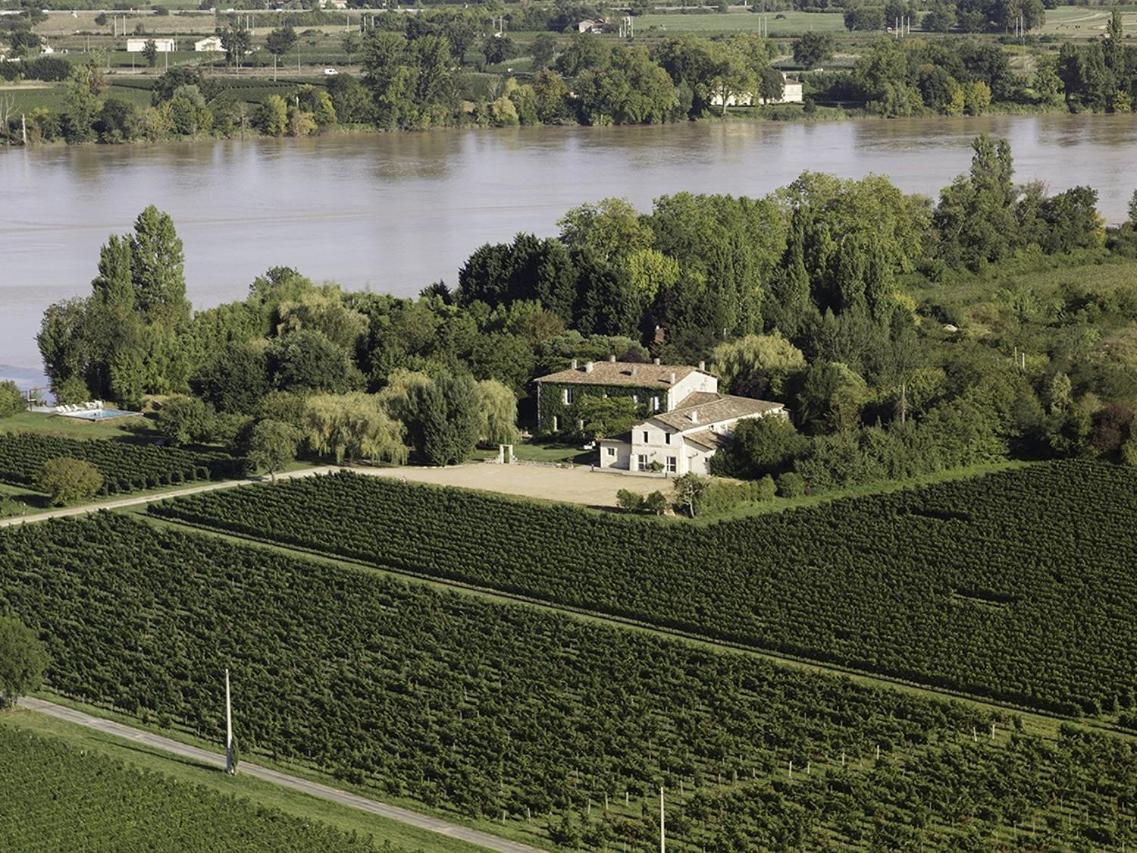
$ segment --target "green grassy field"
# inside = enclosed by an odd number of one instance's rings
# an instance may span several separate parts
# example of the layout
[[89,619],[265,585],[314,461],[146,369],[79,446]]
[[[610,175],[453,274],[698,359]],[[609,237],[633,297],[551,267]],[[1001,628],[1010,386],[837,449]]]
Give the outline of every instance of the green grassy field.
[[[359,811],[318,799],[240,774],[231,777],[213,768],[167,754],[146,745],[131,743],[114,736],[24,710],[0,713],[0,731],[25,731],[57,741],[72,749],[120,762],[132,768],[159,773],[169,779],[186,785],[185,792],[191,796],[200,786],[220,794],[239,797],[258,807],[277,810],[294,818],[327,825],[345,833],[355,833],[364,838],[372,836],[376,848],[433,851],[445,853],[466,853],[480,848]],[[128,788],[118,792],[123,799],[128,798],[133,792]]]
[[0,482],[0,518],[7,518],[32,514],[43,511],[49,508],[48,497],[28,489]]
[[[514,445],[514,454],[517,459],[524,461],[555,463],[569,462],[586,465],[595,462],[595,451],[584,451],[576,445],[569,445],[553,442],[520,442]],[[473,458],[480,459],[496,459],[498,451],[494,450],[478,450]]]
[[[16,110],[30,111],[37,108],[44,108],[52,112],[62,112],[66,105],[66,83],[26,83],[12,86],[0,86],[0,96],[11,96]],[[106,97],[131,102],[140,107],[150,106],[150,91],[135,87],[114,85],[113,81],[108,87],[106,93]]]
[[[1111,8],[1089,8],[1085,6],[1061,6],[1045,11],[1045,22],[1041,30],[1042,35],[1057,35],[1065,38],[1086,39],[1097,39],[1102,37],[1111,16]],[[1127,33],[1133,33],[1137,28],[1137,6],[1122,6],[1122,20]]]
[[[758,32],[761,25],[762,15],[748,12],[733,12],[724,14],[715,13],[693,14],[651,14],[635,17],[634,22],[636,35],[651,35],[693,33],[702,35],[719,33]],[[846,32],[842,14],[785,11],[767,13],[766,17],[769,35],[774,36],[789,36],[811,31],[835,33]]]
[[149,432],[149,422],[142,417],[116,419],[108,421],[88,421],[49,414],[24,412],[7,418],[0,419],[0,432],[29,432],[73,438],[84,438],[97,439],[120,438],[138,435],[140,429],[144,432]]

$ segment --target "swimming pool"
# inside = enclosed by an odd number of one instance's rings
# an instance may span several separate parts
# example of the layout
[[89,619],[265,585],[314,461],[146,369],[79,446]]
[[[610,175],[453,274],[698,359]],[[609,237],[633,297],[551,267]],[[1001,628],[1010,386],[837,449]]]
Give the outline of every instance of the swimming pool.
[[83,410],[71,412],[64,412],[58,413],[62,416],[93,421],[99,421],[128,416],[138,415],[140,413],[135,412],[110,408],[105,408],[101,409]]

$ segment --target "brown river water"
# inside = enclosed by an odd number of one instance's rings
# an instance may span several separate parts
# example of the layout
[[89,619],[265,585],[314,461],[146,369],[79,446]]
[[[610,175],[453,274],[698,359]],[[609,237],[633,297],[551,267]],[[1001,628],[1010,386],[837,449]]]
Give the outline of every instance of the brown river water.
[[572,205],[620,195],[646,211],[656,196],[681,191],[763,195],[810,169],[850,177],[884,173],[906,191],[933,195],[969,165],[971,139],[982,131],[1006,137],[1013,147],[1017,180],[1042,179],[1054,192],[1082,183],[1099,190],[1099,208],[1109,223],[1125,219],[1127,202],[1137,184],[1137,116],[1058,116],[967,119],[873,120],[805,124],[762,122],[706,123],[649,128],[545,128],[362,135],[303,140],[214,141],[143,146],[22,149],[0,149],[0,376],[33,382],[40,368],[34,337],[42,311],[50,302],[88,292],[100,246],[111,232],[125,232],[143,206],[153,203],[172,214],[185,247],[188,294],[198,308],[242,297],[253,277],[273,265],[289,265],[317,280],[409,296],[439,278],[452,285],[466,256],[483,242],[508,240],[518,231],[555,235],[557,218]]

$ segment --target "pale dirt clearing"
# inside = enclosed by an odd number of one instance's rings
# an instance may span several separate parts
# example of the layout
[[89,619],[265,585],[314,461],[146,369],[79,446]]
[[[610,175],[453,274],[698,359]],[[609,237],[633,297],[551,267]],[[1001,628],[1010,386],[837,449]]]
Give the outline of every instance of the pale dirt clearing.
[[616,493],[622,488],[643,495],[659,490],[667,494],[671,491],[671,480],[662,477],[636,476],[600,472],[581,466],[562,468],[553,466],[522,464],[471,463],[443,468],[410,467],[380,468],[351,468],[357,473],[374,476],[394,477],[409,481],[466,488],[541,499],[607,507],[616,506]]

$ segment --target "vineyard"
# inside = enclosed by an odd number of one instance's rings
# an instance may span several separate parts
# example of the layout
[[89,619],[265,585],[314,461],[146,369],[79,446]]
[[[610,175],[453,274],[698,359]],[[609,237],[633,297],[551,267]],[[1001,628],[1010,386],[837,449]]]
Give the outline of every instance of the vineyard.
[[103,478],[103,494],[137,491],[156,487],[224,477],[236,473],[235,460],[226,454],[215,452],[204,452],[111,440],[84,440],[29,433],[0,433],[0,480],[20,486],[34,486],[43,464],[54,457],[70,457],[88,461],[98,469]]
[[371,841],[351,836],[329,827],[303,820],[195,785],[129,766],[108,757],[76,749],[59,740],[0,725],[0,836],[5,850],[159,851],[295,851],[299,853],[316,850],[347,853],[374,850]]
[[156,515],[429,576],[450,579],[689,632],[1067,715],[1107,713],[1133,705],[1137,671],[1137,540],[1137,470],[1105,464],[1069,460],[903,492],[836,501],[822,506],[699,527],[667,524],[344,473],[177,499],[150,508]]
[[59,692],[220,740],[223,666],[233,670],[235,715],[242,751],[315,767],[392,799],[508,823],[547,842],[594,848],[626,841],[637,849],[654,841],[657,785],[669,788],[669,843],[676,849],[862,845],[900,833],[912,847],[990,846],[1022,833],[1038,848],[1132,843],[1137,754],[1128,742],[1070,731],[1054,742],[1018,732],[1014,717],[786,668],[740,653],[724,653],[643,632],[607,627],[521,605],[502,605],[369,572],[323,565],[104,513],[0,531],[0,611],[10,609],[41,632],[51,653],[50,685]]

